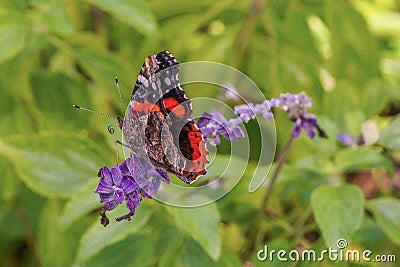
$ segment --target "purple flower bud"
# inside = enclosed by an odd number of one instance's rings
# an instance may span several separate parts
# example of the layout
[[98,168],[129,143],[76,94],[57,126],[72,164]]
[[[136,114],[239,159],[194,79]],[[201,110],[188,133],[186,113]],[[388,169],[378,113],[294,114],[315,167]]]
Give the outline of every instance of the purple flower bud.
[[301,135],[300,134],[302,128],[312,140],[315,136],[315,130],[317,131],[320,137],[327,137],[325,133],[319,126],[317,122],[317,119],[315,115],[310,113],[305,113],[300,116],[296,121],[295,125],[292,130],[292,135],[296,138],[297,138]]
[[267,120],[271,120],[273,117],[273,113],[269,111],[262,111],[262,113],[263,117]]
[[337,139],[342,145],[347,146],[353,146],[351,145],[355,144],[355,139],[352,135],[345,133],[340,133],[339,135],[338,133]]
[[248,103],[250,104],[244,104],[236,106],[234,108],[235,113],[239,115],[241,120],[246,123],[250,120],[254,118],[255,118],[256,114],[255,111],[255,107],[253,103]]
[[271,107],[276,107],[288,112],[289,116],[290,119],[294,121],[302,115],[306,113],[306,109],[312,106],[311,101],[309,97],[303,92],[302,92],[298,94],[292,94],[288,93],[284,94],[281,94],[279,98],[273,99],[270,100],[269,103]]
[[197,123],[197,125],[199,128],[203,128],[208,126],[208,123],[209,125],[212,119],[212,115],[210,113],[204,112],[202,116],[199,119]]

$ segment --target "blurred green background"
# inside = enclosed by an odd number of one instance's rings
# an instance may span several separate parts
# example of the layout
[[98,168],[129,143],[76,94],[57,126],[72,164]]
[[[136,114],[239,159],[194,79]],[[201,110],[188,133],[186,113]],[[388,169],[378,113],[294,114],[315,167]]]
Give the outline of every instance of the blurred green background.
[[[0,266],[265,266],[269,263],[273,266],[381,266],[375,262],[261,262],[255,257],[259,247],[249,251],[247,241],[258,210],[266,210],[270,218],[257,225],[262,231],[259,240],[273,249],[313,249],[320,251],[335,243],[338,237],[346,238],[351,249],[370,249],[375,254],[394,254],[400,262],[400,138],[400,22],[400,2],[396,0],[295,0],[211,1],[207,0],[169,1],[48,0],[16,1],[0,0],[0,163],[2,174],[0,189]],[[105,229],[100,225],[98,196],[92,193],[98,181],[97,172],[102,165],[112,166],[116,157],[112,142],[117,138],[106,131],[108,126],[116,121],[73,109],[74,104],[113,114],[123,115],[113,77],[119,77],[123,100],[127,103],[144,57],[167,49],[181,62],[200,60],[220,62],[236,68],[248,75],[259,87],[267,98],[278,97],[280,93],[305,91],[313,100],[313,111],[330,138],[310,140],[304,136],[294,142],[267,207],[259,207],[267,186],[250,195],[247,190],[254,161],[234,190],[216,203],[198,209],[178,209],[150,200],[143,201],[131,222],[113,223]],[[277,111],[276,115],[278,154],[284,145],[293,126],[285,113]],[[366,140],[363,146],[343,147],[337,142],[336,135],[342,131]],[[186,88],[188,96],[219,97],[219,90],[196,86]],[[108,217],[113,218],[126,211],[118,209]],[[232,169],[224,178],[235,177],[236,171]],[[255,125],[251,123],[246,126],[250,136]]]

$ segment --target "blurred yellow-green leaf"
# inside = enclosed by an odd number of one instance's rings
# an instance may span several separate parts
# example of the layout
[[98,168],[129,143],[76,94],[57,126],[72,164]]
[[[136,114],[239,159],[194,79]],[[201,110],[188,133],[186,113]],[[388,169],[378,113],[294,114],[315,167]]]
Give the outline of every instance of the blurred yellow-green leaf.
[[26,46],[28,38],[30,31],[29,23],[24,16],[20,13],[16,13],[8,12],[0,10],[0,64],[2,64],[8,60],[14,57],[23,50]]
[[33,135],[28,138],[17,138],[4,143],[0,143],[3,157],[7,157],[12,163],[22,181],[29,187],[36,192],[44,196],[51,197],[66,197],[78,191],[94,179],[99,168],[98,163],[105,162],[105,158],[101,150],[87,138],[78,135],[62,134],[55,132],[50,132],[37,135]]
[[119,0],[111,2],[106,0],[85,0],[88,2],[110,13],[121,21],[135,28],[136,30],[145,35],[152,35],[156,33],[158,27],[154,16],[148,7],[146,2],[142,0],[133,1],[125,0]]
[[393,198],[386,197],[388,198],[380,198],[372,200],[367,202],[368,207],[372,213],[377,223],[382,230],[387,236],[391,240],[397,244],[400,244],[400,234],[399,230],[400,228],[399,224],[400,212],[400,200]]

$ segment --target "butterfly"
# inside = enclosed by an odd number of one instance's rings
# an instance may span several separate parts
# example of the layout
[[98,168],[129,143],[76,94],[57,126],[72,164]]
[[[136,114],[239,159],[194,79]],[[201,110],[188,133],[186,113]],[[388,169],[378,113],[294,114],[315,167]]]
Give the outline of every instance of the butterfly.
[[199,176],[206,174],[206,170],[208,151],[202,133],[196,125],[192,117],[192,105],[181,86],[178,78],[179,70],[179,64],[171,53],[163,51],[157,54],[148,56],[145,60],[138,76],[124,119],[119,118],[119,125],[122,130],[126,145],[135,153],[141,157],[148,159],[157,170],[163,170],[174,174],[186,183],[190,184],[197,180]]

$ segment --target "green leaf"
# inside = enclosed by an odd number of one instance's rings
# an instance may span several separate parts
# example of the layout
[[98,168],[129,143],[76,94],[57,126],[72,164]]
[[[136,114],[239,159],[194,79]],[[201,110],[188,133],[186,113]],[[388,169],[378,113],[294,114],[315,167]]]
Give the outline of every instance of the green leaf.
[[132,74],[135,72],[125,59],[118,56],[119,55],[112,54],[104,50],[99,51],[99,49],[87,48],[80,48],[73,50],[76,54],[78,62],[81,62],[82,66],[85,70],[88,73],[92,76],[94,80],[108,90],[109,92],[110,88],[115,88],[115,84],[114,77],[117,76],[119,77],[120,86],[122,90],[126,89],[131,88],[130,83],[133,83],[132,78]]
[[[157,250],[160,254],[166,251],[173,251],[175,252],[179,250],[182,245],[183,240],[185,235],[176,228],[172,226],[166,225],[166,227],[164,223],[164,225],[156,225],[158,226],[157,230]],[[164,218],[161,219],[164,221],[166,217],[164,213]]]
[[[385,244],[387,242],[387,238],[378,225],[373,219],[373,218],[368,216],[364,216],[363,221],[361,225],[359,230],[357,230],[353,236],[353,238],[354,242],[363,244],[364,246],[368,247],[367,244],[371,244],[374,245],[370,247],[374,247],[377,243]],[[368,201],[366,204],[368,209]]]
[[199,244],[193,240],[189,238],[186,238],[184,243],[182,247],[178,253],[175,253],[175,262],[173,266],[181,267],[190,266],[198,267],[205,266],[214,266],[214,264],[211,258],[207,255]]
[[108,161],[104,157],[104,153],[89,139],[79,135],[56,132],[48,132],[29,136],[10,139],[5,143],[0,141],[0,153],[11,161],[15,168],[20,179],[35,192],[44,196],[51,197],[67,197],[79,191],[96,177],[100,166]]
[[311,192],[317,187],[321,185],[325,182],[324,176],[320,173],[305,170],[298,168],[290,168],[287,172],[287,174],[283,174],[282,176],[287,178],[281,182],[283,198],[301,205],[305,208],[309,206],[310,196]]
[[369,81],[362,92],[362,96],[360,99],[362,108],[365,114],[366,118],[370,118],[375,115],[382,111],[386,107],[388,100],[388,89],[382,81],[382,80],[376,78]]
[[59,224],[61,229],[65,229],[69,227],[69,225],[89,212],[95,209],[100,207],[99,196],[93,192],[96,187],[98,183],[98,180],[94,180],[88,184],[83,190],[73,195],[70,201],[66,203],[62,212],[59,217]]
[[374,218],[378,225],[387,236],[391,240],[398,245],[400,245],[400,200],[394,198],[388,197],[380,198],[371,200],[367,202],[367,207],[373,213]]
[[362,193],[359,188],[353,185],[343,185],[338,187],[322,186],[314,191],[311,196],[311,204],[316,221],[321,231],[325,241],[325,244],[330,247],[336,247],[336,242],[341,238],[345,238],[349,244],[353,233],[360,227],[363,217],[364,198]]
[[2,185],[0,188],[0,203],[2,203],[0,206],[0,221],[6,216],[13,206],[13,204],[19,193],[21,184],[17,177],[14,169],[10,162],[0,157],[0,168],[2,171]]
[[[18,96],[12,94],[11,90],[5,90],[1,92],[2,102],[8,105],[0,105],[0,124],[2,130],[0,134],[2,136],[8,136],[17,134],[22,133],[31,133],[31,132],[35,125],[35,120],[31,118],[31,114],[30,113],[23,104],[23,100]],[[7,88],[7,83],[2,83],[5,81],[1,79],[0,83],[3,88]],[[10,109],[11,105],[14,108]],[[8,61],[7,66],[10,65]]]
[[324,18],[330,29],[330,39],[335,41],[331,42],[332,55],[330,62],[332,72],[335,77],[348,77],[358,83],[364,82],[371,77],[378,75],[379,71],[379,54],[376,39],[372,36],[364,19],[354,8],[351,4],[345,1],[325,1],[324,10]]
[[343,172],[366,170],[379,167],[384,167],[390,171],[391,166],[390,162],[383,156],[379,152],[375,151],[370,148],[366,147],[362,147],[357,149],[351,148],[346,148],[339,151],[336,156],[335,160],[337,169]]
[[219,257],[221,250],[221,243],[219,231],[220,214],[217,205],[215,203],[204,206],[193,208],[180,208],[168,206],[165,207],[167,211],[171,214],[175,222],[180,229],[197,241],[204,250],[209,254],[211,258],[216,259]]
[[122,267],[139,266],[143,267],[150,266],[152,259],[156,253],[155,245],[156,241],[156,237],[152,232],[146,231],[145,232],[141,232],[129,237],[124,240],[106,248],[102,250],[99,254],[84,262],[73,266],[86,266],[90,267],[93,266],[100,267],[117,266]]
[[[162,267],[175,266],[177,258],[176,254],[180,253],[182,247],[184,242],[184,234],[174,227],[170,226],[165,226],[157,225],[157,251],[160,256],[160,260],[158,263],[157,267]],[[164,220],[160,221],[164,223]]]
[[[20,223],[21,221],[20,214],[17,212],[23,212],[22,216],[24,224],[32,227],[32,230],[37,228],[36,227],[40,216],[40,212],[46,201],[43,197],[34,193],[21,183],[20,184],[18,195],[16,200],[10,205],[12,210],[8,214],[0,220],[0,232],[2,236],[9,236],[17,240],[24,240],[26,237],[24,231],[27,230],[23,228],[26,227]],[[16,178],[15,176],[12,178]]]
[[66,129],[73,131],[82,128],[82,125],[87,125],[89,115],[85,112],[81,112],[73,108],[72,104],[78,104],[85,107],[90,106],[89,93],[84,84],[71,79],[63,74],[59,73],[54,73],[47,71],[34,71],[31,75],[31,86],[33,98],[38,109],[42,114],[40,122],[41,128],[51,128],[59,130]]
[[160,261],[156,267],[163,267],[172,266],[176,267],[197,266],[201,267],[204,266],[216,266],[212,259],[210,257],[198,243],[192,239],[188,237],[186,237],[181,244],[178,250],[169,250],[165,252],[162,256]]
[[397,115],[382,131],[380,135],[379,142],[381,144],[386,148],[388,149],[392,149],[398,151],[400,151],[400,115]]
[[[103,227],[99,221],[92,225],[82,237],[78,253],[77,262],[82,263],[95,255],[105,248],[111,245],[123,240],[132,234],[138,232],[147,222],[152,212],[149,206],[142,202],[142,204],[138,207],[134,216],[131,221],[111,222],[107,227]],[[127,212],[125,205],[121,205],[114,210],[106,214],[110,218],[118,217]]]
[[361,109],[357,107],[350,110],[345,114],[344,120],[346,124],[345,132],[352,134],[357,137],[360,133],[360,129],[362,128],[362,124],[366,121],[366,117],[364,113]]
[[[359,100],[359,95],[355,86],[349,82],[340,80],[337,83],[335,88],[330,92],[323,94],[323,108],[322,112],[337,124],[338,128],[342,130],[347,132],[349,131],[348,126],[346,123],[350,119],[352,122],[350,113],[358,113],[353,110],[358,106]],[[353,134],[359,134],[360,129],[358,132],[350,132]],[[359,122],[360,125],[363,122]],[[355,127],[351,125],[353,129]]]
[[139,0],[132,1],[126,0],[117,0],[113,1],[103,0],[85,0],[88,2],[108,12],[114,16],[122,22],[133,27],[139,32],[145,35],[152,35],[156,33],[158,28],[155,18],[148,7],[144,0]]
[[38,252],[40,259],[44,266],[70,266],[75,256],[81,235],[87,224],[87,223],[81,221],[79,224],[77,224],[65,231],[60,230],[58,223],[58,217],[62,208],[58,200],[48,200],[42,210],[40,215],[37,235],[38,239],[37,246],[38,244]]
[[21,13],[30,8],[28,1],[24,0],[25,1],[15,1],[1,0],[0,3],[0,9],[5,10],[12,10],[16,12],[21,12]]
[[20,53],[26,46],[29,33],[29,27],[26,22],[23,14],[17,13],[9,13],[0,11],[0,64],[2,64],[6,61],[14,57]]
[[36,15],[40,16],[41,21],[49,28],[52,32],[66,35],[74,33],[74,26],[69,18],[68,13],[68,3],[64,1],[45,1],[43,2],[37,2],[35,7]]
[[227,252],[223,252],[219,260],[216,264],[216,266],[226,266],[235,267],[239,267],[243,266],[243,265],[240,260],[236,255]]

